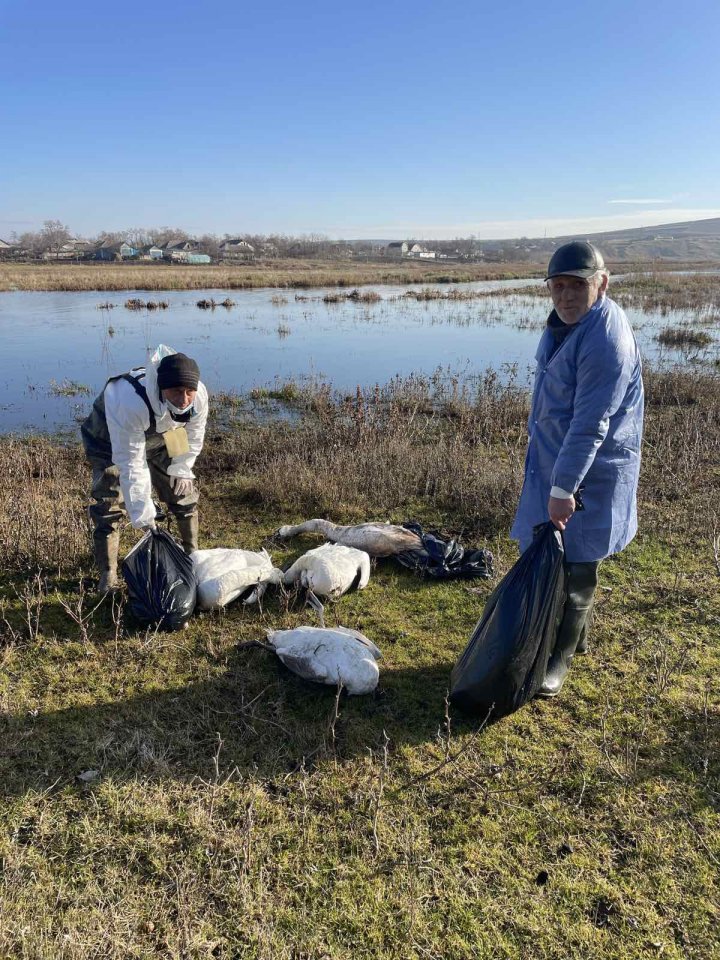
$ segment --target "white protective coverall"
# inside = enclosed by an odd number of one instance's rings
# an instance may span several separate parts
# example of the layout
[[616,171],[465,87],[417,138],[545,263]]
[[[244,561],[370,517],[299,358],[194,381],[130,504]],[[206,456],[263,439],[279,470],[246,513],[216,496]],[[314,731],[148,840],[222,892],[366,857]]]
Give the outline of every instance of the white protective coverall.
[[[120,378],[107,384],[104,394],[106,420],[112,447],[112,462],[118,467],[123,498],[133,527],[140,528],[154,522],[156,513],[153,501],[151,476],[147,461],[146,434],[151,424],[148,407],[129,382]],[[190,452],[172,458],[166,472],[172,477],[194,479],[193,466],[202,449],[208,412],[208,394],[204,384],[199,381],[191,418],[184,424],[174,420],[165,402],[161,399],[157,381],[157,368],[162,358],[177,352],[161,343],[148,361],[142,382],[155,415],[157,433],[161,434],[181,426],[186,428]],[[141,368],[130,372],[136,376]]]

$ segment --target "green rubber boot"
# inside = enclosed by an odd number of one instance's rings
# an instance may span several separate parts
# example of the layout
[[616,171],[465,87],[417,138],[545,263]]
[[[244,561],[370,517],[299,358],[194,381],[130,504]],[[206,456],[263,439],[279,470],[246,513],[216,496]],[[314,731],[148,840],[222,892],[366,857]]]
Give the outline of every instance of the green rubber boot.
[[96,531],[94,535],[94,553],[96,565],[100,575],[97,591],[100,595],[119,590],[121,586],[117,570],[119,546],[119,531],[112,531],[108,536]]
[[183,516],[174,516],[178,526],[178,530],[184,551],[188,555],[198,549],[199,523],[199,518],[197,513]]
[[553,653],[549,661],[544,682],[538,692],[538,696],[550,698],[558,695],[562,688],[574,656],[582,645],[587,651],[587,630],[592,612],[599,562],[566,563],[567,585],[567,597]]

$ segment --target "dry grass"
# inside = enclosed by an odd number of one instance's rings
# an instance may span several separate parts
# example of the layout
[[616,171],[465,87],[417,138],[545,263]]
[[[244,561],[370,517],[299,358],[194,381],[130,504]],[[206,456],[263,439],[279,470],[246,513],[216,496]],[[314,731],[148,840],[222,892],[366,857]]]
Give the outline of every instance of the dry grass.
[[[617,278],[611,275],[609,293],[623,308],[665,314],[671,311],[692,311],[694,322],[713,324],[720,320],[717,306],[720,299],[720,273],[692,273],[646,270],[637,273],[629,272],[621,266],[617,270],[623,275]],[[524,296],[548,298],[545,284],[523,287],[506,293],[515,292]]]
[[90,542],[86,518],[82,506],[86,500],[87,477],[82,467],[82,459],[77,445],[63,446],[44,438],[27,438],[1,437],[0,442],[0,459],[3,482],[0,486],[0,566],[4,571],[42,568],[46,570],[66,570],[76,567],[80,559],[87,556]]
[[271,392],[271,399],[282,400],[303,414],[298,422],[249,423],[216,437],[212,452],[208,456],[205,470],[233,472],[250,500],[307,514],[330,511],[335,515],[362,516],[367,510],[384,512],[441,510],[468,531],[500,529],[521,477],[525,440],[523,423],[527,413],[527,393],[512,380],[502,384],[493,371],[471,386],[463,385],[455,378],[414,376],[350,395],[335,395],[327,385],[285,384]]
[[326,261],[274,261],[234,266],[189,266],[146,264],[16,264],[0,263],[0,291],[18,290],[39,291],[95,291],[209,289],[246,289],[264,287],[288,288],[331,287],[356,287],[369,284],[446,283],[491,279],[508,279],[539,274],[540,269],[526,264],[474,264],[406,262],[379,262],[357,264],[350,262],[330,264]]
[[694,330],[687,327],[667,327],[660,331],[656,337],[657,341],[665,346],[680,347],[701,348],[709,345],[713,340],[712,336],[703,331]]
[[[327,383],[280,383],[272,390],[256,390],[247,398],[233,394],[216,397],[215,422],[203,455],[202,476],[231,483],[236,498],[274,510],[287,509],[298,515],[328,515],[338,520],[375,515],[430,515],[471,536],[499,535],[511,522],[523,471],[529,396],[512,372],[504,381],[492,370],[471,383],[441,372],[431,377],[412,376],[351,394],[337,394]],[[89,543],[85,523],[86,481],[80,448],[33,439],[0,438],[0,474],[8,479],[0,488],[0,562],[7,568],[73,566],[86,551]],[[682,493],[716,483],[720,458],[720,374],[674,371],[646,370],[647,412],[641,492],[647,504],[674,502],[683,513],[697,508]],[[258,405],[271,402],[294,412],[292,418],[257,417]]]

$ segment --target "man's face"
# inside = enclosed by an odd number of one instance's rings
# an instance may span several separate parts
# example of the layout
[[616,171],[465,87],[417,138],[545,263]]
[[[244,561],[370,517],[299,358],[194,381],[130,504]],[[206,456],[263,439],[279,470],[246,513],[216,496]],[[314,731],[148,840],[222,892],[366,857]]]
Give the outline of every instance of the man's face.
[[185,410],[192,405],[195,399],[197,391],[183,386],[167,388],[162,390],[163,399],[168,401],[175,407],[181,410]]
[[566,275],[561,275],[552,278],[547,282],[555,310],[562,321],[569,325],[577,323],[595,303],[600,295],[604,293],[607,287],[608,279],[603,273],[587,279]]

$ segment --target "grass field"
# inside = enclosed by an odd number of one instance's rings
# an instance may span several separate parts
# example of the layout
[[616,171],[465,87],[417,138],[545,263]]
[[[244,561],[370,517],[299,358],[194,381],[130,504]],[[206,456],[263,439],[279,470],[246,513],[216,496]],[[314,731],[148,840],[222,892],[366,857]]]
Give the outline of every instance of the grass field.
[[[122,600],[97,602],[83,579],[92,575],[84,507],[89,483],[78,446],[50,440],[0,438],[0,723],[4,748],[0,757],[0,956],[78,960],[133,957],[304,960],[359,958],[531,958],[715,958],[720,954],[720,630],[718,491],[720,452],[720,385],[715,375],[650,372],[640,535],[624,553],[604,564],[589,655],[577,659],[559,699],[534,703],[491,726],[445,709],[449,672],[479,616],[492,582],[428,584],[386,562],[378,562],[368,587],[328,608],[327,620],[363,630],[383,651],[379,689],[370,697],[352,698],[298,680],[261,649],[237,649],[269,628],[315,621],[293,598],[268,595],[262,611],[239,606],[193,619],[187,631],[159,635],[133,625]],[[451,381],[412,378],[366,394],[337,398],[327,389],[287,387],[294,418],[273,424],[249,418],[241,402],[227,402],[214,418],[201,464],[202,545],[258,548],[280,524],[317,515],[343,521],[414,518],[493,550],[499,577],[517,556],[506,536],[522,476],[527,395],[489,375],[472,394]],[[272,550],[277,564],[292,559],[312,544],[307,537]]]

